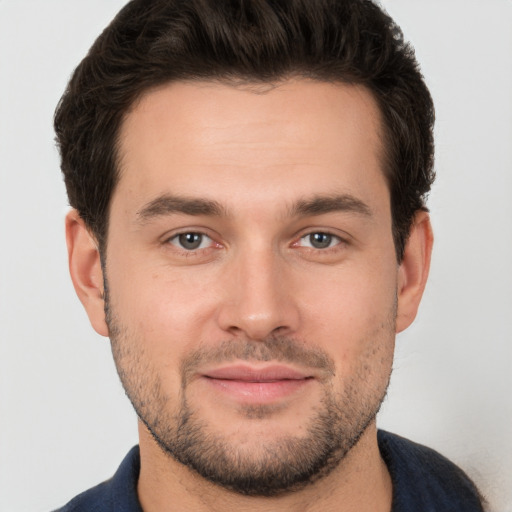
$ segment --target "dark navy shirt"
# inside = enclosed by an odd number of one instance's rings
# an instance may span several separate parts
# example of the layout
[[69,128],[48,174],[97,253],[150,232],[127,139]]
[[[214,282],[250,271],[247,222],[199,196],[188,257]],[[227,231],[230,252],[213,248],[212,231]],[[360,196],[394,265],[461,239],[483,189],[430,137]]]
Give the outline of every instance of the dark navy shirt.
[[[381,454],[388,467],[393,485],[393,499],[392,512],[484,512],[478,494],[474,485],[461,469],[433,450],[384,431],[378,431],[378,441]],[[137,497],[137,484],[140,467],[139,449],[136,445],[126,456],[113,478],[79,495],[57,512],[143,512]]]

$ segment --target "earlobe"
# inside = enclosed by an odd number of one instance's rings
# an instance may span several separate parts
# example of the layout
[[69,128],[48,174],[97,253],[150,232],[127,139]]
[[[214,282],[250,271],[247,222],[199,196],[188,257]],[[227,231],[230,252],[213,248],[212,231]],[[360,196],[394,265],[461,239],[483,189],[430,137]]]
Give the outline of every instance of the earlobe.
[[65,223],[66,227],[66,237],[68,252],[69,269],[75,290],[87,313],[92,326],[100,335],[108,336],[108,328],[105,321],[104,306],[103,274],[100,256],[96,241],[75,209],[67,214]]
[[396,332],[400,332],[406,329],[413,321],[416,316],[425,287],[429,272],[433,240],[433,235],[428,212],[420,211],[415,216],[406,245],[403,258],[399,268],[398,281],[398,305],[396,327]]

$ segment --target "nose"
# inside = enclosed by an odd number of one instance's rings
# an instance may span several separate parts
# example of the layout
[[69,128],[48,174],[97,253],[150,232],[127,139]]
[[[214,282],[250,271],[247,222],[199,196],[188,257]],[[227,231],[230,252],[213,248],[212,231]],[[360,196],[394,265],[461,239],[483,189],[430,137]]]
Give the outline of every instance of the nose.
[[218,319],[219,327],[233,335],[244,336],[252,340],[262,340],[271,335],[289,335],[297,331],[300,321],[300,312],[293,293],[292,278],[291,272],[286,263],[279,255],[267,250],[253,251],[233,259],[224,276],[223,299],[218,311]]

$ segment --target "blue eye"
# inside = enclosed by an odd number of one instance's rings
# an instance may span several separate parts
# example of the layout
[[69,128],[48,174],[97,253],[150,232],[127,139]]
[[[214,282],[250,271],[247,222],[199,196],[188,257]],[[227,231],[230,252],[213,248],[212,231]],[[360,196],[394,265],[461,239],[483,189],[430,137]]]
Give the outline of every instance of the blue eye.
[[313,232],[301,237],[301,245],[306,247],[310,247],[316,249],[326,249],[334,246],[340,243],[341,241],[340,237],[323,232]]
[[212,241],[210,237],[201,233],[193,232],[185,232],[177,235],[170,239],[170,243],[182,249],[189,251],[206,248],[211,245]]

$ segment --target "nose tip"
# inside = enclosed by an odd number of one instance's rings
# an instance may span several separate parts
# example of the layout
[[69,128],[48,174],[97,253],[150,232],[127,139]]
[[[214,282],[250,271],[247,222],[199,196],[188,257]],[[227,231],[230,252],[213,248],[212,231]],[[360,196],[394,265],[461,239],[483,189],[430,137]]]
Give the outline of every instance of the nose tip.
[[264,311],[249,313],[245,315],[238,315],[238,319],[234,319],[224,329],[235,335],[242,334],[249,339],[257,341],[266,339],[270,336],[286,332],[289,328],[284,321],[281,323],[274,312]]

